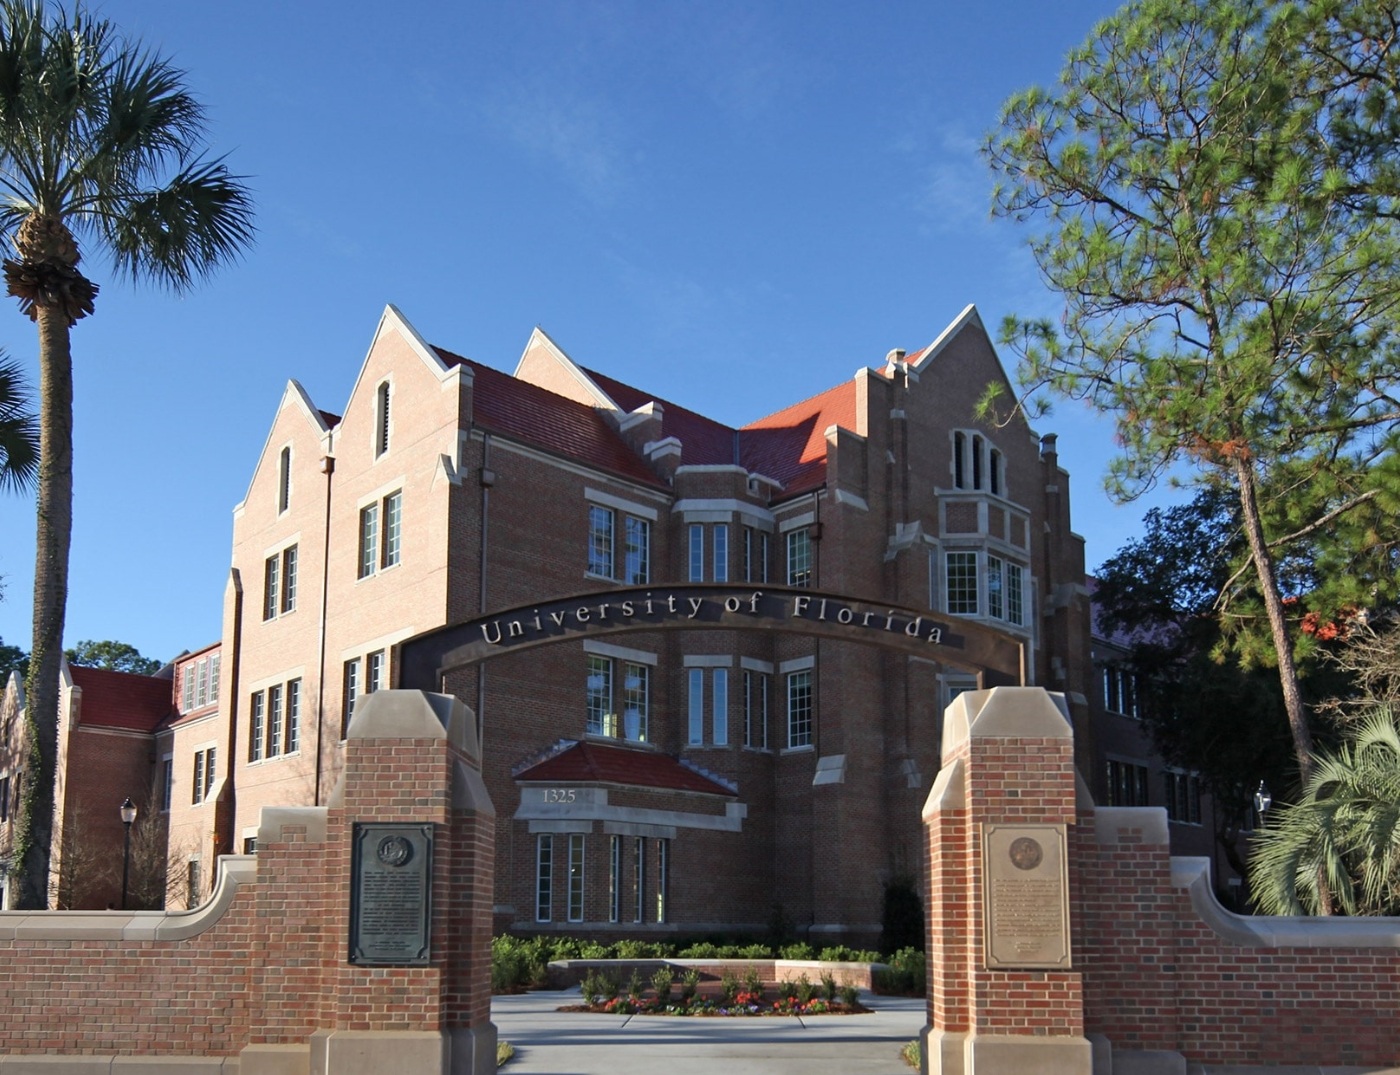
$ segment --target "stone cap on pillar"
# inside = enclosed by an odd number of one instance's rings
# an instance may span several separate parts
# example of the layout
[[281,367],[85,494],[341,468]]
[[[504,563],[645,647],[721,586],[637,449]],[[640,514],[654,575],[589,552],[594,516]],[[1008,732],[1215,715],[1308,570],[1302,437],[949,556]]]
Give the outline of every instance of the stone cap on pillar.
[[382,689],[357,699],[346,734],[347,739],[374,739],[391,738],[446,739],[470,758],[479,760],[479,746],[474,712],[454,695],[402,689]]
[[942,751],[942,761],[945,766],[954,752],[966,741],[977,738],[1010,738],[1073,739],[1072,727],[1067,716],[1064,696],[1036,687],[1000,686],[985,690],[967,691],[959,694],[945,712]]

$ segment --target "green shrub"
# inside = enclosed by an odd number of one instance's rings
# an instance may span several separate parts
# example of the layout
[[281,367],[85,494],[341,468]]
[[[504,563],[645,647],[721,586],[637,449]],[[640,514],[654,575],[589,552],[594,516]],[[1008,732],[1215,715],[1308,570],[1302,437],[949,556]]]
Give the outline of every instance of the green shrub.
[[795,984],[793,994],[800,1004],[805,1004],[812,999],[815,994],[815,988],[805,973],[800,976]]
[[888,969],[876,972],[872,983],[878,992],[894,995],[923,996],[926,988],[926,965],[925,954],[920,950],[911,947],[898,950],[888,960]]
[[610,975],[604,974],[599,974],[601,998],[605,1001],[614,1000],[619,994],[620,985],[617,979]]
[[626,988],[626,995],[631,998],[637,998],[641,997],[645,990],[645,982],[639,969],[634,967],[629,977]]
[[756,995],[761,996],[763,992],[763,980],[761,975],[756,969],[750,968],[744,973],[743,982],[745,991]]
[[609,958],[632,960],[646,958],[644,953],[647,946],[644,942],[633,939],[622,939],[612,945]]
[[925,942],[924,910],[916,878],[908,875],[897,875],[885,883],[880,946],[883,952],[894,952],[909,947],[923,949]]
[[507,1041],[502,1040],[497,1042],[496,1055],[496,1063],[498,1068],[505,1064],[515,1056],[515,1049],[511,1043]]
[[726,1006],[733,1004],[740,988],[740,979],[730,970],[726,967],[721,974],[721,995]]
[[680,997],[682,1005],[688,1005],[695,996],[700,979],[700,974],[698,970],[691,968],[685,971],[681,978],[681,986]]
[[708,942],[696,942],[681,950],[679,954],[680,958],[699,959],[710,959],[719,958],[719,950],[715,944]]
[[859,988],[853,985],[845,985],[840,987],[839,994],[840,1002],[850,1008],[855,1008],[859,1002]]
[[593,960],[609,958],[609,946],[595,941],[588,941],[580,945],[578,958]]
[[663,967],[656,970],[651,977],[650,982],[658,1003],[663,1006],[669,1003],[673,981],[671,967]]
[[530,942],[520,940],[507,934],[492,939],[491,985],[493,993],[519,992],[543,982],[546,977],[546,963],[538,947]]
[[822,994],[827,1001],[835,1001],[838,996],[838,989],[837,984],[833,975],[828,973],[822,975],[820,980],[821,984]]
[[921,1070],[921,1048],[919,1040],[915,1039],[907,1043],[902,1050],[901,1055],[904,1061],[912,1068],[916,1070]]
[[790,960],[813,960],[813,949],[807,943],[795,943],[784,946],[780,949],[780,958]]
[[764,960],[773,958],[773,951],[771,947],[765,944],[751,944],[737,948],[736,958]]
[[604,975],[591,970],[582,977],[580,988],[583,1002],[590,1007],[598,1004],[605,990]]

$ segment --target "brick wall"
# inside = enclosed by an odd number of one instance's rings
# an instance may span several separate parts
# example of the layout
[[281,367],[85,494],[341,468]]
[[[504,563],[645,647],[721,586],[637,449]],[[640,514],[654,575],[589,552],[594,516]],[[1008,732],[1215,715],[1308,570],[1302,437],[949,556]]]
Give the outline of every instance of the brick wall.
[[[929,986],[925,1070],[959,1075],[976,1064],[1035,1063],[1038,1070],[1063,1072],[1165,1070],[1176,1065],[1392,1067],[1400,1053],[1400,1022],[1394,1018],[1394,1000],[1400,987],[1400,923],[1392,919],[1293,919],[1237,916],[1220,907],[1211,889],[1208,860],[1171,857],[1166,812],[1158,808],[1094,808],[1086,794],[1077,794],[1071,728],[1043,690],[1000,688],[960,696],[945,716],[943,768],[926,805]],[[1071,968],[997,969],[986,955],[983,838],[990,825],[1065,825]]]
[[[493,815],[477,766],[474,717],[459,701],[412,692],[385,691],[363,706],[348,742],[346,774],[330,808],[283,808],[264,811],[257,856],[225,857],[214,899],[193,912],[0,912],[0,1067],[17,1073],[67,1055],[83,1070],[106,1070],[111,1058],[186,1057],[194,1069],[218,1070],[223,1058],[237,1056],[243,1075],[300,1068],[318,1073],[383,1070],[390,1057],[403,1073],[494,1070],[494,1031],[489,1022],[490,903],[492,887]],[[351,826],[366,821],[430,823],[435,831],[430,958],[427,966],[365,966],[348,962]]]

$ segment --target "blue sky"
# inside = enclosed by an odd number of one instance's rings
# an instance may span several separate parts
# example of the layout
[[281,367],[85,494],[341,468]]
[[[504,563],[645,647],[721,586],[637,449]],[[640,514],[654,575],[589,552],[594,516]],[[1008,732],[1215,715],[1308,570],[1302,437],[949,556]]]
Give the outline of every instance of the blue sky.
[[[100,12],[177,61],[208,108],[213,149],[251,179],[258,207],[259,242],[247,257],[184,298],[119,282],[95,255],[84,266],[103,289],[94,316],[75,327],[75,525],[66,640],[119,638],[162,660],[217,639],[231,544],[231,510],[241,500],[287,379],[298,378],[321,408],[342,409],[384,304],[393,302],[429,341],[509,372],[537,323],[577,360],[727,422],[741,424],[838,383],[894,348],[926,345],[971,301],[993,330],[1005,314],[1055,315],[1059,306],[1040,283],[1018,227],[988,218],[991,180],[975,150],[1008,94],[1056,78],[1065,52],[1117,5],[1079,0],[1058,3],[620,2],[573,0],[431,3],[107,0]],[[1138,533],[1144,503],[1113,507],[1101,490],[1113,429],[1065,402],[1035,427],[1058,435],[1062,462],[1072,473],[1075,529],[1086,537],[1091,569]],[[0,498],[0,639],[28,648],[33,547],[32,500]],[[0,308],[0,345],[34,368],[34,328],[12,305]]]

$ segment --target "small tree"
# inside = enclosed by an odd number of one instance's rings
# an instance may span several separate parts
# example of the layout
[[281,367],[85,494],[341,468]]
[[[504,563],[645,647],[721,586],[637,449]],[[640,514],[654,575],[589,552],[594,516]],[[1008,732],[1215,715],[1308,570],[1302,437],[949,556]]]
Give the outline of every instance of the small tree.
[[1299,802],[1276,807],[1257,836],[1251,860],[1250,879],[1254,903],[1262,914],[1328,914],[1332,906],[1352,915],[1400,915],[1400,731],[1394,710],[1382,709],[1350,728],[1345,742],[1335,753],[1323,752]]
[[65,651],[65,655],[70,665],[86,666],[144,675],[154,675],[162,666],[160,661],[142,656],[137,648],[124,642],[82,640],[74,647]]

